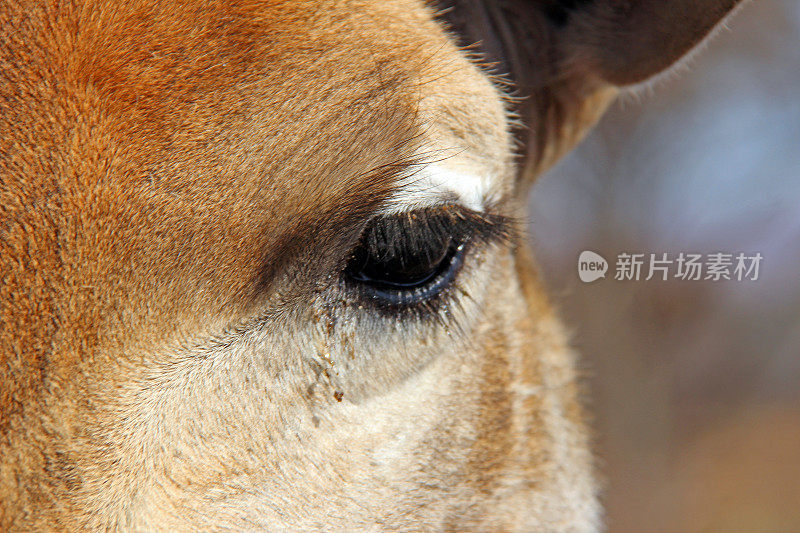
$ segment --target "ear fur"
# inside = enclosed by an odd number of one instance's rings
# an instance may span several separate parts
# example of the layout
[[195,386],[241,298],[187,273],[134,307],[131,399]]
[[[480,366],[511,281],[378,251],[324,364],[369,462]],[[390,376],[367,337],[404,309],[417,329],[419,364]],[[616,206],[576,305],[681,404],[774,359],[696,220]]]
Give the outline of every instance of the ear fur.
[[443,17],[463,46],[475,46],[495,71],[508,75],[521,99],[516,110],[525,126],[517,135],[523,147],[524,158],[522,186],[525,190],[534,177],[550,166],[575,145],[602,115],[617,93],[618,88],[641,82],[667,69],[696,47],[742,0],[444,0],[437,3]]

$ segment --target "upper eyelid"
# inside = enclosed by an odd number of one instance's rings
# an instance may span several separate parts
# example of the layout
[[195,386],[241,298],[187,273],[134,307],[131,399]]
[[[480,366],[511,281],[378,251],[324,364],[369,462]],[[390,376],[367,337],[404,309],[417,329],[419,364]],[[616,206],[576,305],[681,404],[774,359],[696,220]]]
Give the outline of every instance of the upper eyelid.
[[[504,243],[515,241],[518,235],[516,221],[509,217],[488,212],[480,212],[455,204],[420,209],[391,215],[381,215],[372,219],[367,225],[359,243],[372,247],[376,254],[391,253],[391,247],[387,250],[385,246],[394,242],[403,242],[417,247],[434,240],[440,240],[447,237],[459,240],[479,241],[471,244]],[[384,226],[378,234],[368,231],[369,226],[382,223]],[[377,246],[385,248],[378,251]],[[412,234],[407,232],[414,228]]]

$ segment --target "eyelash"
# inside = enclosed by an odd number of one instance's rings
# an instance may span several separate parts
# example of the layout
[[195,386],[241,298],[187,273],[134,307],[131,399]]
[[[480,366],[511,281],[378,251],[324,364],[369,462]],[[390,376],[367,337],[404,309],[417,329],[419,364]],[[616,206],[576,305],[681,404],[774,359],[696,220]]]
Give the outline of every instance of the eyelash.
[[446,284],[432,295],[415,302],[388,304],[369,297],[367,288],[347,281],[345,274],[341,278],[341,287],[344,293],[361,308],[368,307],[383,316],[397,320],[415,320],[436,319],[445,320],[441,312],[449,312],[450,307],[460,308],[463,298],[470,297],[462,287],[463,270],[479,252],[493,245],[507,244],[515,238],[515,224],[508,217],[487,213],[479,213],[460,206],[448,205],[435,208],[428,208],[390,216],[386,216],[373,220],[370,224],[381,224],[377,239],[365,229],[367,248],[371,253],[384,256],[400,252],[390,246],[401,246],[394,244],[387,247],[387,243],[396,243],[410,244],[420,253],[431,242],[443,242],[447,240],[458,244],[458,255],[450,260],[461,263],[453,267],[452,279],[446,280]]

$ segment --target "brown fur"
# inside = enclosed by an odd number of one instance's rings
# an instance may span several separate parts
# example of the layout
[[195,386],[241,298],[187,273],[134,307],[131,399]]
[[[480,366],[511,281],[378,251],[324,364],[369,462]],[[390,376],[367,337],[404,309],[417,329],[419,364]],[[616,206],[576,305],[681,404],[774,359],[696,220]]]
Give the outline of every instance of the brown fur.
[[[482,252],[461,274],[468,297],[458,309],[444,311],[438,322],[395,323],[338,297],[332,283],[365,224],[403,185],[402,176],[451,150],[498,181],[502,209],[514,216],[523,202],[514,177],[512,141],[500,91],[460,52],[423,4],[414,0],[187,2],[43,2],[11,0],[0,7],[0,465],[0,528],[7,530],[144,529],[148,530],[287,529],[591,530],[599,527],[599,510],[569,351],[525,249],[497,246]],[[573,145],[606,106],[615,88],[579,64],[566,82],[548,86],[552,99],[522,114],[538,133],[534,168],[541,170]],[[691,45],[722,16],[714,13],[692,31]]]

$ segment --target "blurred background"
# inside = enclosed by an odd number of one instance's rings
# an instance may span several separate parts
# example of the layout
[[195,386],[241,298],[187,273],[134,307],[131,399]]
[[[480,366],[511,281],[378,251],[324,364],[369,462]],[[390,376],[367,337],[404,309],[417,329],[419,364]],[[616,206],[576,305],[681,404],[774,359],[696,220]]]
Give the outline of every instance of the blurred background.
[[[621,99],[575,152],[539,180],[532,193],[530,233],[543,271],[582,358],[596,438],[595,446],[606,485],[604,496],[609,532],[800,532],[800,3],[796,0],[758,0],[745,7],[723,32],[681,73]],[[760,277],[757,281],[614,281],[614,260],[619,252],[762,253]],[[583,249],[598,252],[611,262],[609,276],[588,285],[577,277],[577,257]]]

